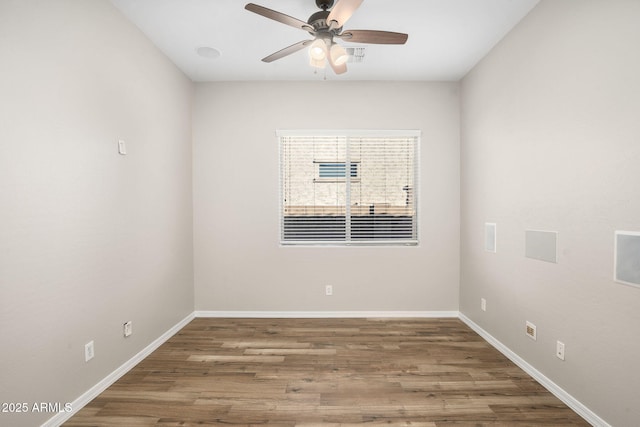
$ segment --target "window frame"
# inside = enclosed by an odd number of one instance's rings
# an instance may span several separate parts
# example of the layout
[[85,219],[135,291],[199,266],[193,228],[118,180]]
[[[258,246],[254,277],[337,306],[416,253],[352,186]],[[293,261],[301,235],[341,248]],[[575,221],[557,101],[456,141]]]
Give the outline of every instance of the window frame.
[[[421,172],[421,130],[413,129],[391,130],[332,130],[300,129],[296,130],[286,129],[280,129],[276,131],[279,162],[278,172],[279,176],[279,246],[284,247],[322,247],[333,246],[338,247],[361,246],[403,246],[416,247],[420,245],[420,211],[419,196],[421,184],[420,178]],[[412,194],[413,202],[413,208],[415,212],[412,225],[415,229],[415,238],[409,239],[399,239],[379,240],[373,239],[353,240],[347,235],[344,240],[284,240],[284,222],[285,217],[284,188],[283,184],[285,176],[283,164],[283,154],[282,145],[285,137],[299,137],[303,138],[316,137],[333,137],[350,139],[359,138],[382,138],[386,137],[393,138],[415,138],[413,168],[414,190]],[[347,159],[343,162],[357,163],[357,177],[346,180],[346,178],[320,178],[317,173],[313,182],[347,182],[347,193],[350,186],[349,182],[360,182],[360,159]],[[324,163],[337,163],[333,160]],[[345,206],[348,214],[350,207]],[[323,163],[322,161],[314,161],[314,163]]]

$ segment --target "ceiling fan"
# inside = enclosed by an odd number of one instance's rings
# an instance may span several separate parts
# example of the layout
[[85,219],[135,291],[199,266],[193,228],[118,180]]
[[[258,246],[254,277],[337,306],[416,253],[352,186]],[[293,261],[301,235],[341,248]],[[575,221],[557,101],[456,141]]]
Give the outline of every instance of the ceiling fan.
[[355,43],[382,44],[405,44],[409,35],[402,33],[372,30],[343,30],[343,26],[364,0],[338,0],[333,8],[334,0],[315,0],[316,5],[322,10],[312,14],[306,22],[256,4],[248,3],[245,9],[265,17],[308,32],[314,39],[301,41],[278,51],[261,60],[268,63],[282,58],[309,46],[310,64],[318,68],[324,68],[327,61],[337,75],[347,71],[346,63],[348,59],[347,51],[333,39],[338,39]]

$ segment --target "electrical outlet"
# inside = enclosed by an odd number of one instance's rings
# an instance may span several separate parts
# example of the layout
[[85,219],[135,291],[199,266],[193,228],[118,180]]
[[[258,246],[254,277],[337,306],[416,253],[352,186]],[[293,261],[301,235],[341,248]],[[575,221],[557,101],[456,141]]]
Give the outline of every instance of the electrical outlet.
[[326,285],[325,288],[325,295],[328,296],[332,296],[333,294],[333,289],[332,285]]
[[560,359],[564,361],[565,359],[565,344],[559,341],[557,341],[556,352],[556,356]]
[[123,332],[125,337],[127,337],[131,335],[132,333],[132,321],[127,321],[129,322],[124,323],[123,328]]
[[94,341],[91,341],[86,344],[85,345],[85,362],[87,362],[93,358],[94,356]]
[[486,312],[487,308],[486,307],[486,300],[485,298],[481,298],[481,310]]
[[526,321],[526,332],[527,336],[528,336],[535,341],[537,338],[537,333],[536,326],[530,322],[528,321]]

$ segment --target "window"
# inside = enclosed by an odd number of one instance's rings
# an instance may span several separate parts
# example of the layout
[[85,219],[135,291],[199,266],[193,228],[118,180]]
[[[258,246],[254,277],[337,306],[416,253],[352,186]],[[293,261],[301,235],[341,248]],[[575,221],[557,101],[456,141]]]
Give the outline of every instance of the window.
[[417,191],[419,131],[316,132],[296,131],[279,131],[281,163],[281,244],[341,244],[345,245],[400,244],[417,245]]

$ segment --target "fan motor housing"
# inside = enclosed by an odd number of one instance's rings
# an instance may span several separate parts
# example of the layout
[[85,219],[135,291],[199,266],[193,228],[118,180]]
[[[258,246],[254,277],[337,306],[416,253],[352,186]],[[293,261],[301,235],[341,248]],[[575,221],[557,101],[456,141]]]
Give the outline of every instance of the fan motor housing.
[[329,31],[329,26],[327,22],[327,18],[331,12],[324,10],[323,11],[319,11],[310,16],[307,22],[310,25],[315,29],[316,34],[310,32],[310,34],[315,35],[319,33],[326,33],[331,36],[339,34],[343,27],[337,28],[333,28]]
[[313,26],[316,31],[320,31],[324,29],[328,29],[328,26],[326,20],[330,12],[328,11],[318,11],[310,16],[307,22],[309,25]]

